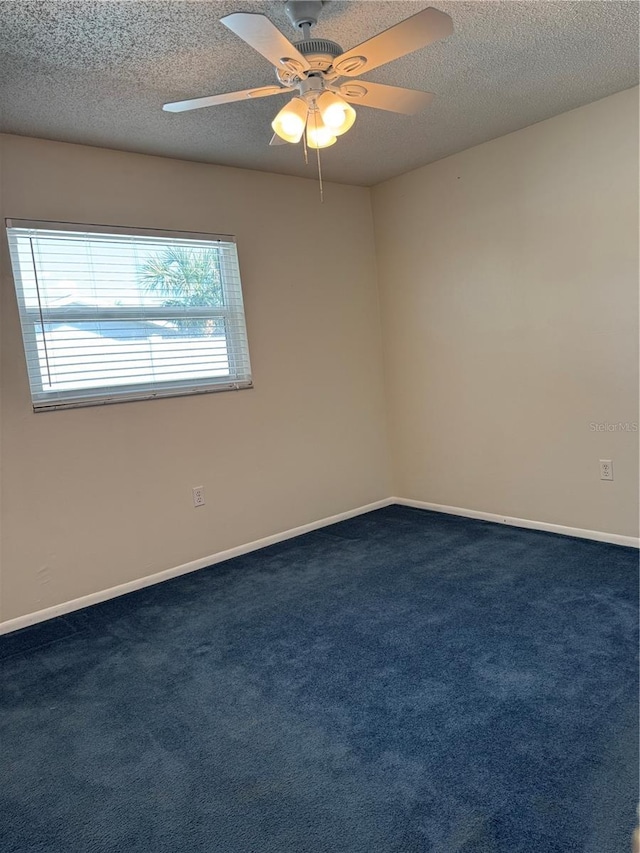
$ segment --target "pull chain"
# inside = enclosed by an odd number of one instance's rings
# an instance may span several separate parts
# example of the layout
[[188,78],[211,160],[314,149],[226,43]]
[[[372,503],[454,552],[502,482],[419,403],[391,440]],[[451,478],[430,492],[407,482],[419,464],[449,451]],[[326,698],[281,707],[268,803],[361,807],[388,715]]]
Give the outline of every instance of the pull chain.
[[[323,195],[323,185],[321,164],[320,149],[318,146],[316,149],[317,156],[318,176],[319,180],[320,198],[322,204],[324,200]],[[314,123],[316,134],[316,145],[318,140],[317,119],[317,109],[314,102],[314,108],[313,115]]]
[[321,165],[320,149],[317,147],[317,159],[318,171],[320,194],[320,198],[322,204],[323,202],[323,185]]

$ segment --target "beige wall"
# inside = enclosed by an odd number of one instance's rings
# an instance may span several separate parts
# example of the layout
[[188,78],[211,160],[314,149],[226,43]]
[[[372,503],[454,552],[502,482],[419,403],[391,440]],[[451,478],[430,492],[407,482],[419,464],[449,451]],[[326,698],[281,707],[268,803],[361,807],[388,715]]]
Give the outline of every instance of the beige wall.
[[[11,136],[1,138],[4,176],[1,188],[2,216],[228,233],[237,235],[255,390],[32,414],[18,318],[6,250],[2,268],[2,510],[1,621],[32,612],[389,496],[378,304],[369,190],[328,184],[321,206],[316,182]],[[191,505],[191,486],[202,484],[206,490],[207,506],[196,510]]]
[[[255,390],[33,414],[4,237],[0,244],[2,282],[0,404],[1,513],[0,622],[105,589],[391,495],[624,535],[637,535],[638,433],[591,431],[590,424],[638,421],[638,91],[631,90],[488,143],[368,190],[328,184],[323,206],[314,181],[0,135],[0,208],[3,216],[230,233],[238,236]],[[613,458],[615,479],[611,484],[598,479],[599,458]],[[191,487],[204,484],[208,503],[198,511],[191,507]],[[384,357],[383,368],[378,297],[382,306]]]
[[[638,536],[638,433],[591,431],[590,423],[638,422],[638,89],[624,92],[464,152],[385,183],[373,191],[395,494],[423,501],[632,536]],[[599,481],[598,459],[613,458],[615,481]]]

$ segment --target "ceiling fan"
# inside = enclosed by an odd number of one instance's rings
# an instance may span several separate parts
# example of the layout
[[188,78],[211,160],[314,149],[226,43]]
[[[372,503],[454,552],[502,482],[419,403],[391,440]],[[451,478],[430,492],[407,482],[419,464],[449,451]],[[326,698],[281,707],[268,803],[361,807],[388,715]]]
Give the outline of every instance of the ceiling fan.
[[452,18],[431,6],[404,20],[346,52],[336,42],[311,36],[311,27],[316,24],[324,0],[287,0],[285,7],[289,20],[302,34],[302,40],[291,43],[266,16],[256,13],[234,13],[222,18],[221,22],[274,65],[279,84],[165,104],[162,109],[169,112],[180,112],[242,100],[288,94],[294,96],[278,113],[271,124],[274,134],[270,144],[298,143],[306,130],[305,141],[310,148],[327,148],[351,128],[357,116],[352,104],[399,113],[414,114],[428,105],[434,97],[431,93],[365,81],[351,79],[450,35],[453,31]]

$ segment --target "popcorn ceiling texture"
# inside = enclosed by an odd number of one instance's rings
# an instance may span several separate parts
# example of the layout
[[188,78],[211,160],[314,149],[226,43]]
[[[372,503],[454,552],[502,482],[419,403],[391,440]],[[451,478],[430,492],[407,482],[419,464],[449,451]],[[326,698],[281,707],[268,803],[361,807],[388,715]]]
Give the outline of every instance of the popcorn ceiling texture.
[[[299,38],[284,14],[284,3],[235,0],[3,0],[0,4],[0,131],[293,175],[315,177],[315,164],[305,166],[300,146],[268,147],[271,120],[285,100],[282,96],[209,108],[186,114],[170,115],[161,110],[164,102],[272,84],[276,77],[269,63],[218,22],[222,16],[239,10],[266,13],[289,38]],[[422,115],[408,117],[361,108],[354,128],[323,154],[323,172],[326,179],[367,186],[638,84],[638,4],[634,2],[436,2],[432,4],[453,17],[454,35],[365,75],[365,79],[435,92],[436,100]],[[429,2],[335,2],[327,3],[313,34],[337,41],[346,50],[428,6]]]

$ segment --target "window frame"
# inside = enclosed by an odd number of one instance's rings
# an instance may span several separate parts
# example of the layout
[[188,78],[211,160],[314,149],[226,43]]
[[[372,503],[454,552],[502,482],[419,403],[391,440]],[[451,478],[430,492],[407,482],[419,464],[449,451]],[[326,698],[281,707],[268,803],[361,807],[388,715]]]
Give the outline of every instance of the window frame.
[[[105,405],[133,401],[215,393],[232,390],[245,390],[253,387],[236,236],[230,235],[93,224],[5,218],[5,227],[15,291],[18,303],[29,382],[34,412]],[[124,382],[99,388],[88,386],[74,390],[50,391],[44,389],[42,369],[29,367],[29,354],[37,352],[36,329],[55,322],[96,322],[112,320],[135,320],[141,317],[141,307],[58,306],[42,308],[40,301],[38,306],[27,306],[21,266],[14,252],[10,234],[12,229],[84,235],[98,235],[132,238],[151,238],[197,242],[233,244],[238,278],[237,292],[221,306],[181,306],[179,317],[189,319],[223,319],[225,323],[226,354],[229,368],[228,378],[187,379],[150,381],[137,385]],[[144,320],[176,319],[176,306],[144,306]],[[246,367],[246,378],[236,379],[238,354]],[[226,298],[231,286],[221,275],[221,286]],[[238,314],[242,320],[241,329],[237,327]],[[33,268],[37,269],[34,255]]]

